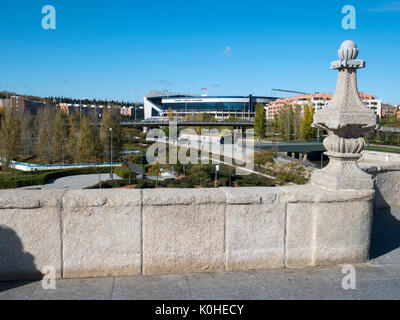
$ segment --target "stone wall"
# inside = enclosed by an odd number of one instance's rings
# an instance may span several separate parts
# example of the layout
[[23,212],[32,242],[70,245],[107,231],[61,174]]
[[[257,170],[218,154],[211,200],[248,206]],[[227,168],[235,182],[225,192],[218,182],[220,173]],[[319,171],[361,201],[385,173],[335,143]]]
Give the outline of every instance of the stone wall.
[[361,162],[376,162],[380,163],[385,162],[391,162],[396,161],[400,162],[400,154],[383,152],[373,151],[367,150],[363,150],[362,152],[362,156],[360,159]]
[[375,179],[375,188],[376,192],[375,201],[375,208],[400,207],[400,161],[389,161],[387,162],[383,162],[379,164],[371,163],[361,163],[360,166],[365,171],[373,175]]
[[116,190],[36,191],[5,190],[0,192],[0,280],[38,279],[42,276],[41,272],[45,266],[54,266],[57,277],[71,278],[128,275],[223,271],[325,265],[349,262],[362,262],[368,259],[373,197],[374,191],[334,191],[311,185],[306,186],[274,188],[255,187],[249,188]]

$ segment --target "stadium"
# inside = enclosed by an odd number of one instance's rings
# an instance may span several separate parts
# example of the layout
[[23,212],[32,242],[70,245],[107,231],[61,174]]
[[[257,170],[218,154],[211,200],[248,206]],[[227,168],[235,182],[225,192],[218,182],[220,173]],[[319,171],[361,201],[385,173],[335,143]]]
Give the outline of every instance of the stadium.
[[230,117],[249,119],[253,118],[255,113],[255,107],[257,103],[266,104],[277,99],[276,98],[255,96],[218,96],[196,95],[180,94],[170,93],[166,90],[162,91],[149,91],[144,98],[144,113],[145,119],[161,120],[170,118],[177,119],[182,119],[188,116],[199,114],[209,114],[217,119],[222,119]]

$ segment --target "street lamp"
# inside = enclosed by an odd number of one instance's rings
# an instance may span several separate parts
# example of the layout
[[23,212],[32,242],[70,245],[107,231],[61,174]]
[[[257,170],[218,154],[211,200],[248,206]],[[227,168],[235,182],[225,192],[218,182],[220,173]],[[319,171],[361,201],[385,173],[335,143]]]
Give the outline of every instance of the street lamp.
[[215,188],[217,188],[217,177],[219,176],[217,176],[219,169],[220,171],[220,166],[218,165],[216,165],[215,170]]
[[111,163],[110,170],[110,177],[112,181],[113,179],[113,147],[112,143],[113,137],[113,133],[112,128],[108,129],[110,130],[110,165]]

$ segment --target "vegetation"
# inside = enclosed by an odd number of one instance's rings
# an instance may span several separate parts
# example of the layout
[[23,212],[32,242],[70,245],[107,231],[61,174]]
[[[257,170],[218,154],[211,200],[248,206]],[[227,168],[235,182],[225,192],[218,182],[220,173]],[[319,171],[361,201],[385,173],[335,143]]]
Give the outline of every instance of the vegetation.
[[316,129],[312,127],[313,117],[315,110],[313,106],[311,105],[305,105],[304,108],[304,114],[303,119],[301,122],[301,136],[306,140],[311,140],[315,137],[316,131]]
[[256,135],[261,138],[265,137],[266,121],[264,104],[260,103],[257,103],[255,107],[255,109],[254,130]]
[[312,127],[314,109],[313,104],[309,103],[303,106],[297,105],[293,108],[293,106],[285,104],[281,109],[277,115],[276,113],[272,122],[266,124],[267,130],[267,135],[272,134],[278,134],[281,139],[286,141],[295,140],[304,140],[309,141],[315,139],[317,130]]
[[21,146],[21,137],[20,124],[18,119],[13,113],[8,112],[4,116],[1,123],[0,140],[1,138],[0,154],[6,164],[11,160],[18,156],[20,152]]
[[399,119],[395,116],[391,116],[393,117],[383,118],[380,120],[380,124],[381,126],[392,127],[400,127],[400,119]]
[[108,110],[104,112],[102,120],[102,130],[86,116],[82,114],[72,114],[69,118],[60,110],[49,108],[40,109],[36,117],[26,113],[18,113],[6,112],[2,115],[0,133],[0,157],[7,163],[12,160],[29,161],[35,159],[37,163],[49,164],[58,163],[81,163],[110,161],[110,153],[111,133],[109,129],[112,127],[113,161],[118,160],[120,152],[123,148],[124,138],[118,115],[115,111]]
[[259,152],[255,152],[254,155],[254,164],[256,164],[260,170],[262,166],[264,166],[268,163],[273,164],[274,162],[274,157],[275,159],[277,155],[275,151],[273,150],[266,150],[268,151]]
[[309,181],[309,173],[304,166],[293,163],[285,163],[287,164],[276,165],[274,170],[278,173],[275,176],[277,185],[283,185],[287,183],[304,184]]
[[[179,179],[167,179],[163,181],[159,180],[158,182],[152,180],[132,178],[131,183],[136,189],[156,188],[156,186],[160,188],[213,188],[215,185],[215,165],[188,165],[181,169],[185,171],[185,175],[180,177]],[[235,169],[225,165],[221,165],[217,180],[219,187],[224,186],[274,186],[275,182],[271,179],[254,174],[242,176],[233,174],[235,173]],[[128,185],[128,180],[124,179],[117,182],[106,181],[101,183],[103,188],[112,187],[119,187]],[[91,189],[100,187],[97,183],[95,186],[90,187]],[[178,173],[183,174],[183,171]]]
[[98,167],[74,169],[60,170],[37,171],[31,172],[23,172],[9,168],[2,167],[2,169],[0,172],[0,189],[17,188],[29,186],[39,185],[43,185],[47,183],[51,180],[67,176],[87,174],[109,173],[111,167]]

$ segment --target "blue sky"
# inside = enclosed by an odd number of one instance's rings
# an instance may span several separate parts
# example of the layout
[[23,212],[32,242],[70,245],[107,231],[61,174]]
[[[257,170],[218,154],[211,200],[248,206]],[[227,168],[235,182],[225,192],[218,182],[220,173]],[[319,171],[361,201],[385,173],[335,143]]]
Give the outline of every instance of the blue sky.
[[[337,58],[337,51],[342,40],[355,39],[360,50],[359,58],[367,60],[367,68],[359,71],[359,90],[375,94],[385,102],[391,103],[400,102],[400,1],[374,1],[364,0],[286,1],[188,0],[184,1],[72,0],[1,0],[0,36],[1,42],[0,91],[10,86],[12,91],[42,96],[63,96],[128,100],[140,100],[149,89],[167,89],[173,91],[199,93],[201,88],[207,87],[210,95],[271,95],[271,88],[281,88],[309,92],[333,92],[336,84],[336,71],[330,70],[329,63]],[[43,30],[41,26],[43,16],[41,12],[43,5],[53,5],[56,9],[56,30]],[[356,9],[356,30],[344,30],[340,24],[344,15],[340,12],[344,5],[353,5]]]

